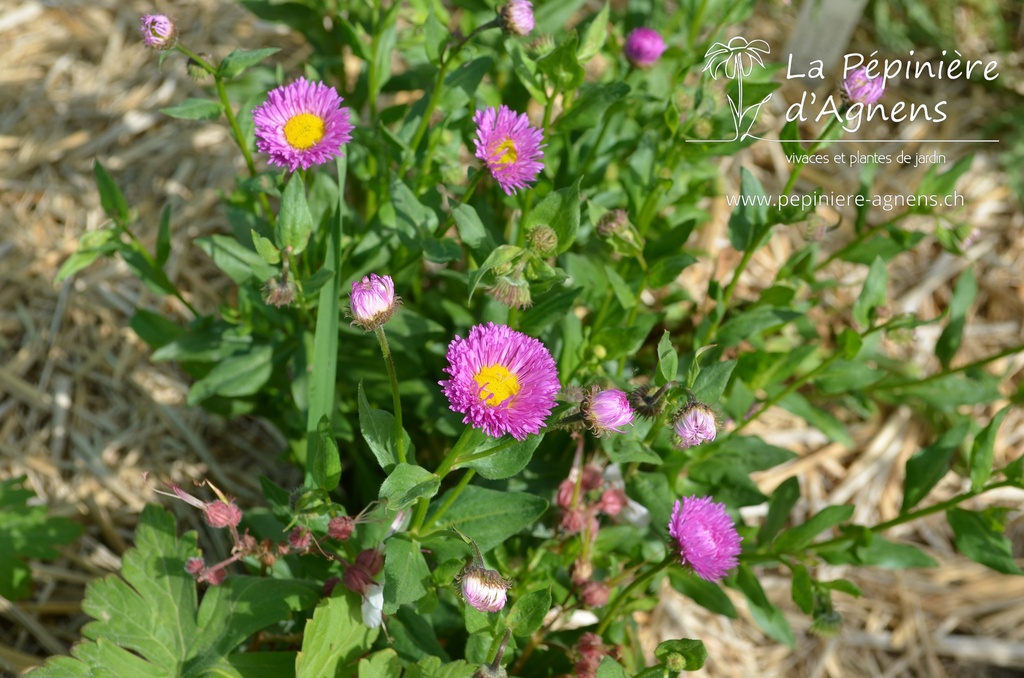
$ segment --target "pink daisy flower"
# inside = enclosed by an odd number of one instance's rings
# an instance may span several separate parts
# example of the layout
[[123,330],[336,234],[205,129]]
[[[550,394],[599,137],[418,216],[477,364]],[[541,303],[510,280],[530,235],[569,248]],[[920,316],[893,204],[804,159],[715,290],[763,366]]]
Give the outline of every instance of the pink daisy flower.
[[710,408],[700,403],[694,403],[677,414],[674,423],[674,429],[678,437],[678,447],[686,448],[713,441],[716,437],[717,427],[716,417]]
[[600,436],[607,432],[624,433],[622,427],[632,424],[634,415],[627,396],[622,390],[610,389],[598,392],[585,398],[581,408],[585,419],[590,428],[596,435]]
[[490,436],[497,437],[509,433],[518,440],[524,440],[528,434],[537,434],[555,405],[555,395],[560,387],[555,363],[549,352],[540,341],[508,327],[488,323],[472,327],[467,338],[456,337],[449,345],[447,357],[450,366],[443,369],[452,378],[439,382],[452,410],[466,415],[462,422],[481,429]]
[[657,31],[641,27],[631,32],[626,41],[624,49],[627,60],[633,65],[640,68],[647,68],[654,64],[666,49],[665,42]]
[[269,163],[293,170],[300,168],[306,169],[313,165],[323,164],[341,155],[341,146],[350,141],[353,127],[349,119],[350,113],[347,107],[338,108],[342,100],[334,88],[319,82],[311,83],[301,77],[294,82],[270,91],[264,104],[253,111],[257,148],[270,156]]
[[870,78],[867,74],[867,68],[858,68],[849,73],[843,83],[844,91],[851,102],[868,105],[876,103],[883,95],[885,90],[883,77]]
[[711,497],[685,497],[676,503],[667,529],[678,545],[682,564],[690,566],[699,577],[714,582],[721,580],[729,570],[737,566],[741,539],[733,522],[726,512],[725,504],[714,502]]
[[159,50],[169,49],[173,45],[176,35],[176,28],[169,16],[159,15],[143,15],[140,19],[140,31],[146,47]]
[[388,322],[401,303],[400,299],[395,296],[393,279],[387,275],[382,276],[372,273],[358,281],[353,281],[350,302],[350,306],[353,323],[368,331],[374,330]]
[[518,114],[503,105],[498,109],[488,108],[475,112],[474,121],[477,125],[476,146],[476,157],[485,163],[489,171],[508,196],[534,181],[544,166],[539,160],[544,156],[541,150],[543,138],[542,130],[532,127],[526,114]]

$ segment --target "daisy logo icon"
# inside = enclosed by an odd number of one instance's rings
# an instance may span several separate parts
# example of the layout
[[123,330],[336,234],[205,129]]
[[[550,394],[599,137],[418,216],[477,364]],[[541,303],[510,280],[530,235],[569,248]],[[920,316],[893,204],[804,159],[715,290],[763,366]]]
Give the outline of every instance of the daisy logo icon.
[[744,107],[744,78],[751,76],[755,64],[763,68],[762,55],[770,54],[770,49],[766,41],[760,39],[750,40],[738,36],[730,39],[728,43],[716,42],[706,51],[704,72],[708,73],[716,81],[721,73],[728,80],[736,79],[738,87],[736,98],[728,97],[735,130],[734,136],[729,139],[705,140],[692,140],[704,143],[728,143],[742,140],[749,136],[753,136],[750,131],[762,106],[772,97],[771,92],[757,103]]

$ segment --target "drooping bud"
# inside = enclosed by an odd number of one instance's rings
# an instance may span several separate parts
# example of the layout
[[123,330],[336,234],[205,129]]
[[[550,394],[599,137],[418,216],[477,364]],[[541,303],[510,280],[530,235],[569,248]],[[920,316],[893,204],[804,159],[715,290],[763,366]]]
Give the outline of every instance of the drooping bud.
[[517,36],[526,36],[534,29],[535,22],[532,3],[528,0],[510,0],[500,11],[501,24],[505,32]]
[[166,50],[173,46],[177,34],[175,26],[171,18],[165,15],[143,15],[140,19],[140,31],[146,47],[158,50]]
[[214,528],[237,527],[241,520],[242,516],[242,511],[237,505],[217,500],[206,504],[204,510],[204,514],[207,524]]
[[541,224],[531,229],[527,234],[527,241],[528,245],[537,255],[545,258],[553,256],[557,253],[558,243],[558,238],[556,232],[548,225]]
[[185,568],[188,573],[194,577],[199,576],[205,566],[203,559],[198,557],[187,559]]
[[571,479],[567,478],[560,483],[556,495],[556,504],[559,508],[566,509],[570,508],[572,504],[572,500],[575,490],[575,482]]
[[223,583],[226,577],[226,570],[221,567],[205,570],[199,575],[198,581],[205,582],[212,586],[217,586]]
[[495,571],[475,565],[466,568],[461,575],[461,585],[463,598],[470,605],[476,609],[485,612],[497,612],[504,608],[507,601],[507,591],[511,583]]
[[628,212],[624,209],[614,209],[604,214],[599,220],[596,229],[601,236],[608,237],[619,234],[625,231],[629,223]]
[[290,306],[294,301],[297,289],[293,281],[284,277],[280,278],[275,276],[266,281],[262,289],[265,303],[278,308]]
[[350,307],[353,324],[357,325],[368,331],[373,331],[387,323],[399,306],[401,300],[395,296],[394,285],[392,278],[386,275],[382,276],[372,273],[359,281],[353,282],[350,300]]
[[814,615],[810,630],[811,632],[823,638],[831,638],[837,636],[842,629],[843,621],[841,615],[833,610]]
[[608,587],[601,582],[589,581],[582,585],[579,594],[581,599],[586,606],[593,608],[600,608],[607,604],[610,593]]
[[603,492],[597,506],[598,510],[610,516],[617,516],[629,502],[624,489],[618,488],[609,488]]
[[327,531],[328,536],[339,541],[345,541],[350,538],[354,530],[355,520],[349,516],[345,515],[343,516],[336,516],[329,521]]
[[714,413],[708,406],[701,403],[691,403],[676,414],[673,421],[673,426],[678,438],[679,447],[686,448],[715,440],[717,430],[717,421]]
[[[205,80],[210,77],[210,73],[197,61],[195,59],[189,58],[186,65],[186,69],[189,76],[193,81],[199,82]],[[198,55],[209,64],[212,59],[211,55],[203,53],[203,54]]]
[[662,397],[667,390],[668,384],[652,392],[652,385],[646,384],[638,387],[628,394],[630,406],[642,417],[652,419],[656,417],[660,414],[662,406]]
[[362,550],[356,557],[355,565],[362,568],[374,578],[383,568],[383,553],[379,550],[375,548]]
[[625,392],[615,389],[608,389],[587,396],[581,405],[581,412],[591,431],[599,437],[609,432],[623,433],[622,427],[632,424],[634,416],[628,397]]
[[304,551],[309,548],[312,538],[308,529],[304,527],[298,526],[293,529],[289,535],[288,538],[289,545],[295,550]]

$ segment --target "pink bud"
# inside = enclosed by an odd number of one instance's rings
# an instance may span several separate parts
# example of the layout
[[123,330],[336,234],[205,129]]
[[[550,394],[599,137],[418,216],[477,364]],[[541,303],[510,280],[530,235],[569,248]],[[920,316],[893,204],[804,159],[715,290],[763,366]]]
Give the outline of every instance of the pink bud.
[[354,530],[354,526],[355,522],[353,518],[349,516],[336,516],[329,521],[327,532],[328,536],[339,541],[345,541],[350,538]]
[[295,527],[288,536],[288,541],[291,547],[295,550],[304,551],[309,548],[312,539],[308,530],[304,527]]
[[235,527],[240,523],[242,516],[242,512],[240,508],[232,503],[228,503],[218,500],[206,504],[204,510],[205,518],[208,525],[215,528]]
[[624,490],[617,488],[613,488],[604,490],[597,505],[598,510],[610,516],[617,516],[627,504],[628,500]]
[[556,504],[559,508],[566,509],[570,508],[572,505],[572,500],[575,488],[575,482],[571,479],[567,479],[562,481],[559,485],[556,497]]

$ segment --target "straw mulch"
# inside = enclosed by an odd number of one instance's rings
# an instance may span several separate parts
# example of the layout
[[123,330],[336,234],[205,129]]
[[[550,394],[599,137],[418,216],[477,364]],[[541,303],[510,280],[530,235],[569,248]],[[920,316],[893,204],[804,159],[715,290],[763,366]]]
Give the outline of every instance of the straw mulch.
[[[137,17],[155,9],[150,3],[96,0],[55,3],[0,1],[0,84],[5,95],[0,102],[0,426],[0,479],[27,474],[29,484],[53,511],[83,523],[85,535],[56,562],[34,565],[34,598],[16,604],[0,599],[0,672],[18,673],[54,653],[66,653],[87,618],[79,606],[86,581],[117,570],[144,502],[157,500],[151,485],[208,478],[244,504],[259,500],[258,476],[265,473],[286,485],[297,481],[277,458],[283,445],[273,430],[254,418],[227,422],[183,405],[188,382],[173,366],[150,363],[147,349],[127,326],[136,305],[187,318],[186,309],[148,293],[119,261],[100,261],[59,287],[53,277],[82,235],[103,225],[91,164],[99,158],[120,183],[139,214],[138,236],[152,244],[161,206],[173,204],[176,233],[168,272],[199,309],[214,310],[227,286],[204,256],[186,245],[192,238],[226,228],[217,200],[241,168],[222,124],[172,121],[157,110],[201,93],[175,57],[158,70],[155,55],[143,49],[137,37]],[[737,621],[716,617],[665,590],[664,604],[643,618],[647,644],[669,637],[703,637],[711,655],[705,675],[916,676],[1000,675],[995,667],[1024,668],[1024,579],[998,575],[954,553],[950,531],[940,515],[893,531],[887,536],[919,543],[943,565],[935,570],[899,572],[822,567],[819,577],[848,577],[866,591],[864,599],[836,599],[847,624],[837,638],[821,641],[807,632],[808,621],[790,604],[787,579],[776,572],[764,572],[767,594],[784,608],[799,636],[795,653],[765,638],[744,610]],[[982,149],[960,189],[967,197],[967,216],[980,231],[966,262],[929,245],[895,260],[890,281],[891,310],[938,316],[949,302],[952,280],[969,264],[978,278],[980,294],[958,362],[976,359],[1012,345],[1023,335],[1024,289],[1020,267],[1022,216],[991,149]],[[782,411],[773,411],[749,431],[801,453],[799,460],[756,479],[767,492],[791,474],[799,474],[806,495],[796,511],[806,517],[829,503],[853,503],[860,523],[887,520],[898,512],[903,464],[930,433],[905,406],[851,430],[857,446],[846,450]],[[220,58],[235,47],[279,46],[286,71],[308,54],[300,39],[257,21],[228,1],[198,0],[154,7],[174,15],[191,42]],[[797,230],[779,235],[754,258],[737,295],[755,297],[803,238],[817,236]],[[758,170],[767,187],[778,189],[789,168],[768,144],[759,144],[748,156],[726,162],[722,177],[737,177],[737,160]],[[1024,442],[1024,418],[1015,410],[1005,420],[997,443],[996,463],[1010,461]],[[891,350],[930,369],[937,330],[924,328]],[[952,93],[951,123],[969,125],[987,105],[977,98],[999,95],[973,91]],[[708,204],[716,218],[696,243],[709,251],[724,250],[727,211],[721,198]],[[727,258],[688,270],[684,282],[699,295],[711,275],[726,279],[735,261]],[[851,286],[836,292],[836,304],[849,304],[859,289],[865,267],[836,265],[834,273]],[[1024,357],[1017,354],[990,367],[1019,384]],[[883,172],[880,191],[905,192],[911,172]],[[964,480],[949,473],[928,503],[964,490]],[[1020,492],[981,497],[970,506],[1020,505]],[[806,180],[850,188],[850,176],[807,172]],[[185,528],[203,530],[194,513],[172,504]],[[826,236],[839,244],[850,236],[845,225]],[[1009,528],[1020,546],[1024,526],[1018,516]],[[215,535],[200,533],[203,544],[217,543]]]

